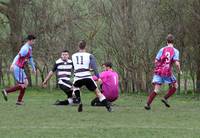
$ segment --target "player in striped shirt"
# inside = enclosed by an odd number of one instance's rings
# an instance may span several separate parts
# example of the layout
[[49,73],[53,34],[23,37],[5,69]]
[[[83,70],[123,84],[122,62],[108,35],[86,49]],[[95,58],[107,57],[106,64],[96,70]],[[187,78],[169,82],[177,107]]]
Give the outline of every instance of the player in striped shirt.
[[76,96],[80,101],[79,107],[78,108],[78,112],[82,112],[82,106],[80,94],[79,88],[83,87],[81,86],[86,86],[90,91],[94,91],[96,95],[99,99],[104,105],[109,112],[113,111],[110,105],[110,102],[108,102],[105,96],[101,93],[97,87],[97,85],[93,79],[90,71],[91,68],[93,70],[96,77],[99,78],[99,74],[97,68],[95,57],[91,54],[87,52],[86,51],[86,43],[83,39],[82,41],[80,41],[78,45],[79,47],[79,51],[73,54],[72,57],[73,64],[74,68],[74,75],[75,75],[73,84],[74,88],[74,92]]
[[47,85],[48,80],[53,76],[54,72],[56,72],[58,80],[58,82],[60,89],[62,89],[65,94],[67,95],[67,99],[62,101],[58,100],[56,101],[55,105],[68,105],[73,103],[72,92],[73,92],[72,87],[72,82],[70,81],[71,77],[71,75],[73,67],[72,60],[69,59],[69,51],[67,50],[63,50],[61,54],[61,58],[58,59],[54,65],[52,70],[49,72],[47,76],[43,82],[43,87],[46,87]]
[[179,56],[179,51],[176,49],[175,49],[173,45],[174,41],[174,36],[171,34],[170,33],[167,37],[167,46],[161,48],[157,54],[155,61],[155,65],[154,74],[152,82],[154,85],[154,89],[150,94],[148,97],[147,102],[144,108],[147,110],[150,110],[151,108],[150,106],[154,98],[155,98],[159,91],[162,84],[166,83],[169,84],[169,89],[167,93],[161,101],[165,104],[166,107],[170,107],[170,106],[167,100],[170,97],[175,93],[177,88],[178,88],[178,83],[177,85],[176,79],[172,72],[172,66],[174,62],[177,67],[177,69],[180,74],[182,74],[180,67]]

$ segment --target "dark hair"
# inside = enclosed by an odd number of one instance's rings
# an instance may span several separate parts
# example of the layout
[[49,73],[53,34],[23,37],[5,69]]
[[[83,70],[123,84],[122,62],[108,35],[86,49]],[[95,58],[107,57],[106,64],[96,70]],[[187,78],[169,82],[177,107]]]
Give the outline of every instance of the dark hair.
[[37,38],[33,35],[31,34],[30,34],[25,38],[28,40],[33,40]]
[[166,38],[167,43],[174,43],[174,36],[172,34],[168,34]]
[[80,50],[81,49],[85,49],[86,45],[86,41],[85,40],[81,40],[78,45],[79,45]]
[[62,53],[66,52],[69,53],[69,51],[67,50],[63,50]]
[[105,65],[104,66],[112,68],[112,63],[108,61],[104,63],[101,65]]

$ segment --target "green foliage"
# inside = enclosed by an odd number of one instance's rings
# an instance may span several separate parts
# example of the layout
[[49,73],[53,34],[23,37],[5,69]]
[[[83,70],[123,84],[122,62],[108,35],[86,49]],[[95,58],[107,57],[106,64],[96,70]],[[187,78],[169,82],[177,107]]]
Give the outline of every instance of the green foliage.
[[10,30],[9,23],[8,25],[8,20],[4,15],[0,13],[0,32],[1,36],[0,34],[0,39],[4,39],[4,40],[8,38]]
[[[1,54],[6,52],[6,56],[2,54],[2,63],[5,59],[12,60],[13,56],[12,54],[17,52],[19,45],[16,45],[17,41],[12,43],[12,40],[18,41],[19,38],[14,37],[15,32],[22,32],[21,36],[26,36],[27,33],[33,33],[37,35],[36,45],[33,49],[33,56],[42,75],[46,75],[54,63],[60,56],[60,52],[64,49],[69,50],[71,54],[77,51],[77,44],[79,40],[84,39],[87,41],[88,51],[95,55],[99,65],[104,61],[109,60],[113,62],[114,68],[120,75],[120,79],[123,91],[149,91],[150,87],[152,72],[154,66],[153,61],[158,50],[166,44],[165,38],[168,33],[173,33],[175,36],[175,46],[180,52],[181,63],[184,71],[194,80],[200,75],[196,74],[199,62],[199,14],[199,1],[195,0],[168,0],[144,0],[140,1],[136,0],[76,0],[61,0],[57,1],[47,0],[21,0],[18,7],[14,6],[20,14],[16,12],[17,18],[8,18],[4,15],[0,14],[0,44]],[[17,25],[20,30],[10,30],[10,21]],[[16,0],[1,0],[0,2],[12,2],[10,11],[13,5],[18,4]],[[21,19],[21,24],[17,24],[17,19]]]

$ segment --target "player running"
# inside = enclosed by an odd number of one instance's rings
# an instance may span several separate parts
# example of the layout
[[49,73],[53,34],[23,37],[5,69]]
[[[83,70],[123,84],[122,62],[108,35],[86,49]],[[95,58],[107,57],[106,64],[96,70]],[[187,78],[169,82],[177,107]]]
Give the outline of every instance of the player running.
[[179,51],[176,49],[175,49],[173,45],[174,41],[174,36],[171,34],[169,34],[166,39],[167,41],[167,46],[161,48],[157,54],[155,61],[155,65],[154,74],[152,82],[154,86],[154,90],[152,91],[148,97],[147,102],[144,108],[147,110],[151,110],[151,106],[150,106],[154,98],[155,98],[159,91],[162,84],[166,83],[169,84],[169,89],[166,95],[165,95],[161,101],[165,104],[166,107],[170,107],[170,106],[167,100],[171,96],[175,93],[177,88],[178,88],[178,83],[177,85],[176,79],[172,72],[172,66],[174,62],[177,67],[177,69],[180,74],[182,74],[180,67],[179,56]]
[[24,70],[24,67],[28,60],[30,64],[34,73],[36,74],[36,71],[35,64],[32,57],[32,46],[34,45],[36,37],[33,35],[28,35],[27,37],[27,41],[21,48],[19,52],[15,58],[14,59],[10,67],[10,70],[13,71],[15,80],[16,80],[17,84],[15,86],[8,88],[2,90],[2,94],[3,94],[5,100],[7,101],[8,100],[7,96],[9,92],[10,93],[14,92],[18,90],[20,91],[17,100],[16,105],[22,105],[23,103],[23,99],[25,92],[26,87],[27,89],[28,84],[28,80]]
[[96,95],[99,99],[102,102],[109,112],[113,111],[110,105],[110,104],[102,93],[98,89],[96,84],[92,78],[91,74],[90,69],[93,69],[95,74],[97,78],[99,78],[99,74],[97,68],[95,57],[91,54],[86,52],[86,42],[83,40],[79,42],[79,52],[73,54],[72,56],[72,60],[74,68],[74,76],[75,74],[73,86],[74,86],[74,92],[77,98],[79,99],[80,103],[78,108],[78,112],[82,112],[82,105],[81,100],[79,87],[80,89],[82,86],[86,86],[90,91],[95,91]]

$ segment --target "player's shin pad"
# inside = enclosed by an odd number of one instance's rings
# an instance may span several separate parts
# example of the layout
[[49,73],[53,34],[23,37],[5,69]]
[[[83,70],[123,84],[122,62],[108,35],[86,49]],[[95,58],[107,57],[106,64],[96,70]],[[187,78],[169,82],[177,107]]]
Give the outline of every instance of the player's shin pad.
[[106,99],[104,95],[102,93],[98,93],[99,101],[101,102]]
[[73,103],[73,99],[72,98],[68,98],[68,100],[67,100],[69,104],[72,104]]

